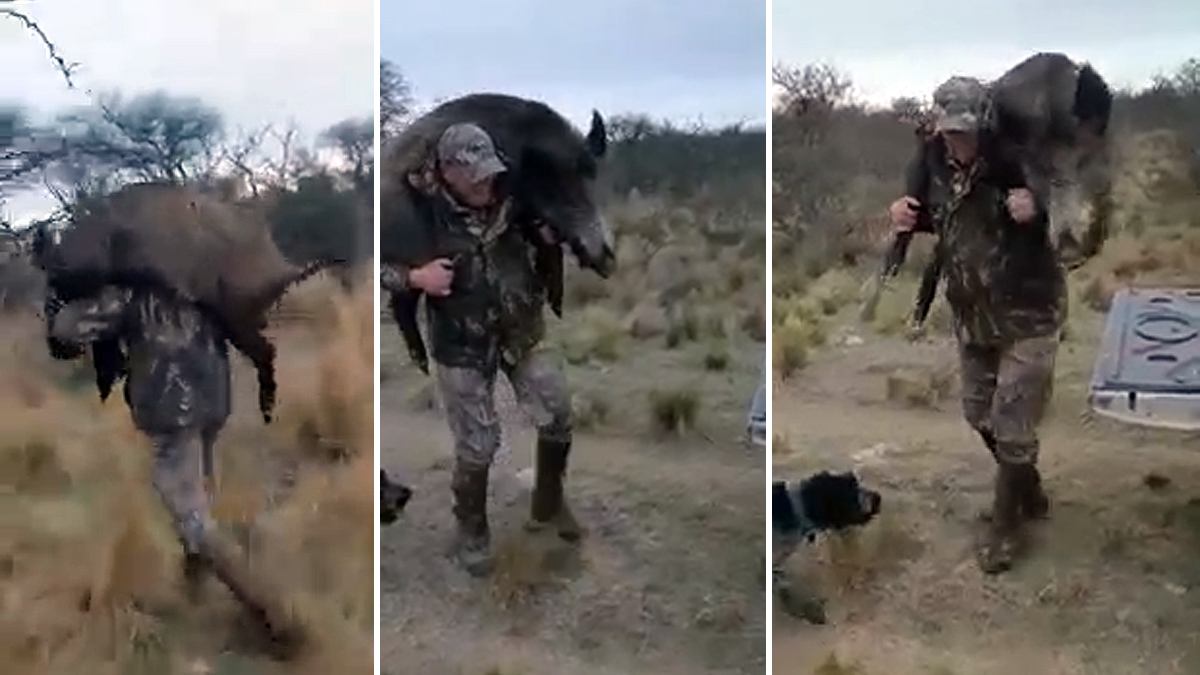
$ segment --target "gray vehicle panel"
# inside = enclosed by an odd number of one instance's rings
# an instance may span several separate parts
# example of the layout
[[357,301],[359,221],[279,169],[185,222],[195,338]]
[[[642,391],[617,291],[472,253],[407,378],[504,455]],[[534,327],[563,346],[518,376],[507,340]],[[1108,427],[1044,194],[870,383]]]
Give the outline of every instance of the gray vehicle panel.
[[758,447],[766,447],[767,421],[768,413],[766,399],[766,368],[765,363],[762,372],[762,383],[753,396],[749,410],[747,422],[747,435],[749,442]]
[[1200,289],[1166,288],[1126,288],[1115,295],[1108,314],[1091,382],[1089,404],[1096,413],[1128,424],[1191,431],[1200,429]]

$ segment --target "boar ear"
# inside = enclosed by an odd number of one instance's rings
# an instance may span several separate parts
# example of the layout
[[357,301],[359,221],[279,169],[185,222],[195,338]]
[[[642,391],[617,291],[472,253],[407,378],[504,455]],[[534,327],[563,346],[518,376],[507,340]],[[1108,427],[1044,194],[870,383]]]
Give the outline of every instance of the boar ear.
[[602,117],[598,111],[592,110],[591,126],[586,139],[588,149],[592,156],[598,159],[605,155],[607,148],[607,134],[604,121]]

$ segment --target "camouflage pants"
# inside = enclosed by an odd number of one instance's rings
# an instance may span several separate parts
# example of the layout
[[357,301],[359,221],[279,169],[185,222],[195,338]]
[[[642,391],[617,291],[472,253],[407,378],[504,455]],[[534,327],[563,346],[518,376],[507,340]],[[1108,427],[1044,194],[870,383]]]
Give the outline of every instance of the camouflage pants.
[[959,343],[962,384],[962,405],[965,420],[981,434],[993,434],[996,439],[996,460],[1008,464],[1036,464],[1039,450],[1037,428],[1045,414],[1059,341],[1056,333],[1048,336],[1022,340],[1006,346],[988,346]]
[[[501,440],[501,428],[495,405],[495,386],[498,373],[469,368],[453,368],[438,366],[437,376],[455,446],[456,459],[469,466],[490,467]],[[564,374],[546,355],[535,351],[514,365],[501,368],[512,387],[519,403],[536,425],[539,439],[571,442],[571,401]]]
[[154,450],[153,484],[172,517],[177,532],[187,553],[197,553],[210,526],[210,505],[209,484],[214,474],[213,450],[218,430],[182,429],[176,432],[151,434]]

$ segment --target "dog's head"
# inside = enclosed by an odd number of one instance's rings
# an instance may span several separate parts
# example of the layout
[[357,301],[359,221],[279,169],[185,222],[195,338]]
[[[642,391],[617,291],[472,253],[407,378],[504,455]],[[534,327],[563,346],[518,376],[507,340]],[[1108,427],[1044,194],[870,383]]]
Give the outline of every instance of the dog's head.
[[398,518],[411,498],[413,493],[411,489],[404,485],[393,481],[389,478],[385,471],[380,469],[380,518],[381,524],[386,525],[394,523]]
[[806,518],[819,530],[838,530],[867,524],[880,512],[881,496],[876,492],[862,487],[854,473],[833,474],[828,472],[821,472],[802,481],[799,488],[799,500]]

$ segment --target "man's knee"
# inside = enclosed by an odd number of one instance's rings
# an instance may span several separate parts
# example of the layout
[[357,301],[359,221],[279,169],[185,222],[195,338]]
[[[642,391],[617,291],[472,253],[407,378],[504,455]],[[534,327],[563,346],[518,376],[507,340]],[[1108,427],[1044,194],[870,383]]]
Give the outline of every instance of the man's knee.
[[151,435],[154,447],[155,457],[152,481],[153,485],[173,519],[177,533],[188,551],[196,552],[202,544],[209,525],[208,499],[203,480],[202,456],[204,445],[201,434],[190,430],[181,430],[176,432]]
[[1003,387],[998,390],[993,415],[993,420],[997,441],[997,457],[1001,462],[1013,464],[1026,464],[1036,461],[1039,447],[1037,429],[1045,413],[1047,392],[1044,379],[1032,378],[1024,382],[1024,386]]
[[997,442],[996,453],[996,460],[1003,464],[1018,465],[1036,464],[1038,457],[1039,445],[1036,439],[1021,441],[1011,441],[1001,440]]
[[540,420],[537,429],[539,439],[563,442],[571,442],[573,434],[573,416],[570,398],[564,395],[547,402],[544,419]]
[[522,399],[522,404],[532,416],[540,438],[552,440],[571,441],[573,418],[572,402],[565,376],[561,369],[540,355],[534,355],[513,374],[515,388]]
[[496,452],[500,446],[501,432],[498,420],[492,419],[482,419],[476,415],[451,413],[450,425],[454,433],[455,456],[458,462],[471,467],[481,468],[490,466]]
[[489,466],[500,444],[500,424],[495,412],[492,396],[492,384],[486,373],[470,368],[443,368],[438,368],[438,378],[443,398],[446,417],[454,438],[454,449],[457,462],[467,466],[480,468]]
[[964,397],[962,401],[962,407],[963,417],[970,427],[981,433],[990,430],[991,426],[991,402],[974,399],[969,399]]
[[995,390],[993,382],[990,378],[974,378],[964,377],[961,398],[961,406],[964,419],[974,430],[981,431],[991,428],[991,420]]
[[1035,430],[1044,416],[1052,386],[1054,363],[1058,345],[1058,335],[1052,335],[1042,338],[1027,340],[1017,344],[1006,355],[1001,367],[993,412],[993,419],[1000,441],[1031,442],[1035,439]]
[[184,429],[167,433],[150,434],[154,450],[154,484],[186,485],[200,480],[204,445],[201,435],[198,431]]
[[979,430],[989,427],[993,400],[996,388],[997,366],[997,355],[994,349],[978,345],[960,344],[959,349],[960,372],[962,389],[960,396],[963,417],[972,428]]

